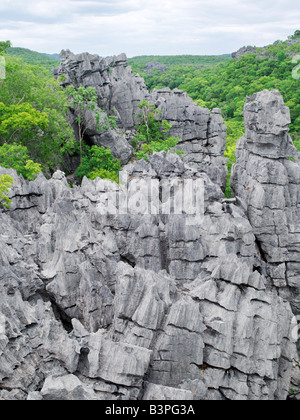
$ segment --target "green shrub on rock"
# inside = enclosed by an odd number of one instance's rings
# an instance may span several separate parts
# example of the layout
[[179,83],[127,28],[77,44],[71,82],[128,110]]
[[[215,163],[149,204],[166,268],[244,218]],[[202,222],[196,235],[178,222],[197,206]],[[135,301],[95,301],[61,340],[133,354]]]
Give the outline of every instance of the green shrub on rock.
[[86,146],[82,157],[82,163],[78,168],[76,172],[77,176],[81,179],[85,176],[90,179],[94,179],[98,177],[112,180],[117,182],[119,172],[122,168],[120,161],[113,156],[111,150],[104,147],[95,146],[95,145],[90,148]]
[[18,174],[29,180],[34,180],[37,174],[42,171],[41,165],[32,161],[29,157],[29,155],[27,147],[14,143],[10,145],[5,143],[4,145],[0,147],[0,166],[7,168],[11,168],[16,170]]
[[11,176],[7,175],[3,175],[1,176],[0,177],[0,207],[9,208],[11,203],[11,199],[7,196],[7,194],[12,185],[14,181],[14,180]]

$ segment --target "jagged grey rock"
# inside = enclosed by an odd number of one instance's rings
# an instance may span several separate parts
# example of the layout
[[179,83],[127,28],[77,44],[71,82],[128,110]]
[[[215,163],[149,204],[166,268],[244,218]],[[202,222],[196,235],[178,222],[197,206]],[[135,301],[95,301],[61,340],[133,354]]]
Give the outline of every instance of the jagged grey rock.
[[[54,376],[48,376],[46,380],[40,393],[42,400],[97,400],[96,395],[92,388],[90,389],[81,382],[77,376],[69,374],[70,375]],[[36,394],[35,399],[40,399]]]
[[[0,169],[0,174],[9,173],[15,180],[10,193],[12,200],[11,208],[0,212],[0,400],[49,400],[64,399],[105,400],[170,399],[233,400],[286,399],[291,386],[295,386],[294,368],[297,364],[294,312],[297,308],[298,285],[299,169],[296,152],[294,162],[285,158],[293,149],[287,133],[288,115],[277,92],[261,92],[247,102],[245,109],[246,133],[244,140],[239,143],[232,183],[237,196],[235,200],[226,200],[218,182],[214,182],[195,162],[182,160],[179,156],[163,152],[154,154],[148,160],[130,164],[123,169],[122,180],[129,180],[127,202],[131,202],[130,212],[118,212],[125,202],[126,183],[116,184],[99,178],[93,181],[84,179],[81,187],[69,188],[64,174],[59,171],[48,181],[41,174],[35,181],[27,183],[12,170]],[[168,214],[167,210],[175,206],[181,186],[191,179],[203,188],[203,217],[197,220],[188,214]],[[165,196],[159,191],[167,183],[173,186],[173,195]],[[121,71],[125,58],[111,58],[116,70]],[[151,200],[145,202],[150,186]]]

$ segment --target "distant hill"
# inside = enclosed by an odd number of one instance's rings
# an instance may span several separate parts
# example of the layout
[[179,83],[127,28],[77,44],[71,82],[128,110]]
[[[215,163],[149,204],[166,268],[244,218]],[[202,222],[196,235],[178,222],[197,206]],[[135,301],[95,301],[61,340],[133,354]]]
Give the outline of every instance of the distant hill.
[[[231,54],[218,55],[220,56],[208,55],[179,55],[161,56],[149,55],[133,57],[128,60],[128,64],[132,66],[134,71],[138,72],[145,71],[148,69],[168,69],[177,66],[187,66],[191,65],[200,68],[208,66],[213,66],[218,64],[227,62],[231,58]],[[28,64],[39,65],[46,68],[51,72],[51,69],[58,66],[59,56],[57,53],[53,54],[40,53],[29,49],[17,47],[7,49],[7,55],[20,58]],[[160,64],[163,67],[159,67]]]
[[58,53],[53,53],[55,54],[45,54],[48,56],[56,60],[60,61],[60,58]]
[[197,66],[209,66],[218,64],[223,63],[227,61],[231,58],[231,54],[226,54],[217,56],[211,55],[179,55],[161,56],[149,55],[133,57],[128,60],[129,65],[130,65],[136,69],[137,68],[145,69],[148,63],[159,63],[163,65],[168,67],[177,66],[186,66],[190,65]]
[[57,54],[50,55],[33,51],[25,48],[15,47],[17,48],[9,48],[7,51],[7,55],[15,57],[20,58],[27,63],[33,65],[39,65],[46,68],[50,72],[53,67],[57,67],[59,58]]

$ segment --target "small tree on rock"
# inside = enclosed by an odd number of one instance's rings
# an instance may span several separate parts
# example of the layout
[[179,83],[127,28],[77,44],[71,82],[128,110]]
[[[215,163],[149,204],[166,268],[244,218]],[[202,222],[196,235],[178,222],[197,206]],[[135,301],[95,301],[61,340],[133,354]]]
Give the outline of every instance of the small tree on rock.
[[[77,89],[72,85],[67,88],[67,94],[68,94],[71,106],[75,108],[77,116],[75,120],[78,126],[79,143],[80,153],[80,162],[82,165],[83,147],[83,143],[85,134],[89,124],[95,119],[98,131],[107,130],[112,128],[116,128],[116,117],[112,116],[108,117],[105,112],[98,108],[98,99],[97,94],[95,88],[86,88],[81,86]],[[92,117],[88,120],[86,120],[87,114],[89,111],[92,112]]]
[[[136,126],[137,132],[131,143],[135,151],[135,157],[138,159],[147,159],[147,156],[153,154],[154,152],[169,151],[177,145],[180,140],[181,139],[172,137],[168,134],[173,126],[165,120],[160,121],[156,118],[162,112],[156,108],[155,105],[150,104],[144,99],[138,106],[141,111],[137,116],[141,123]],[[183,151],[175,151],[171,153],[183,154]]]

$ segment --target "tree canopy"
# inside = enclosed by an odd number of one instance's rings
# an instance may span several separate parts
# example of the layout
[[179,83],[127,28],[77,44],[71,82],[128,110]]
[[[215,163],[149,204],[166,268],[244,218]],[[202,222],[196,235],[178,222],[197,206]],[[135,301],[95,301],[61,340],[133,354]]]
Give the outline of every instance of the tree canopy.
[[57,67],[60,61],[46,54],[40,53],[24,48],[17,47],[13,47],[9,44],[6,49],[7,55],[13,57],[21,59],[26,63],[32,65],[37,65],[42,67],[46,69],[50,77],[52,75],[51,71],[53,67]]
[[14,179],[8,175],[4,175],[0,176],[0,207],[9,208],[10,204],[11,204],[11,200],[8,195],[7,195],[14,181]]
[[11,47],[11,42],[9,41],[0,41],[0,55],[4,55],[7,51],[7,49]]
[[45,171],[52,171],[56,169],[61,161],[64,153],[74,150],[75,141],[73,131],[67,120],[67,115],[69,104],[67,96],[56,80],[51,77],[44,68],[27,64],[18,58],[6,57],[6,79],[2,81],[0,92],[0,146],[6,143],[14,143],[21,144],[27,147],[31,158],[41,164]]
[[296,39],[300,38],[300,30],[296,30],[293,35],[288,38],[290,39]]

